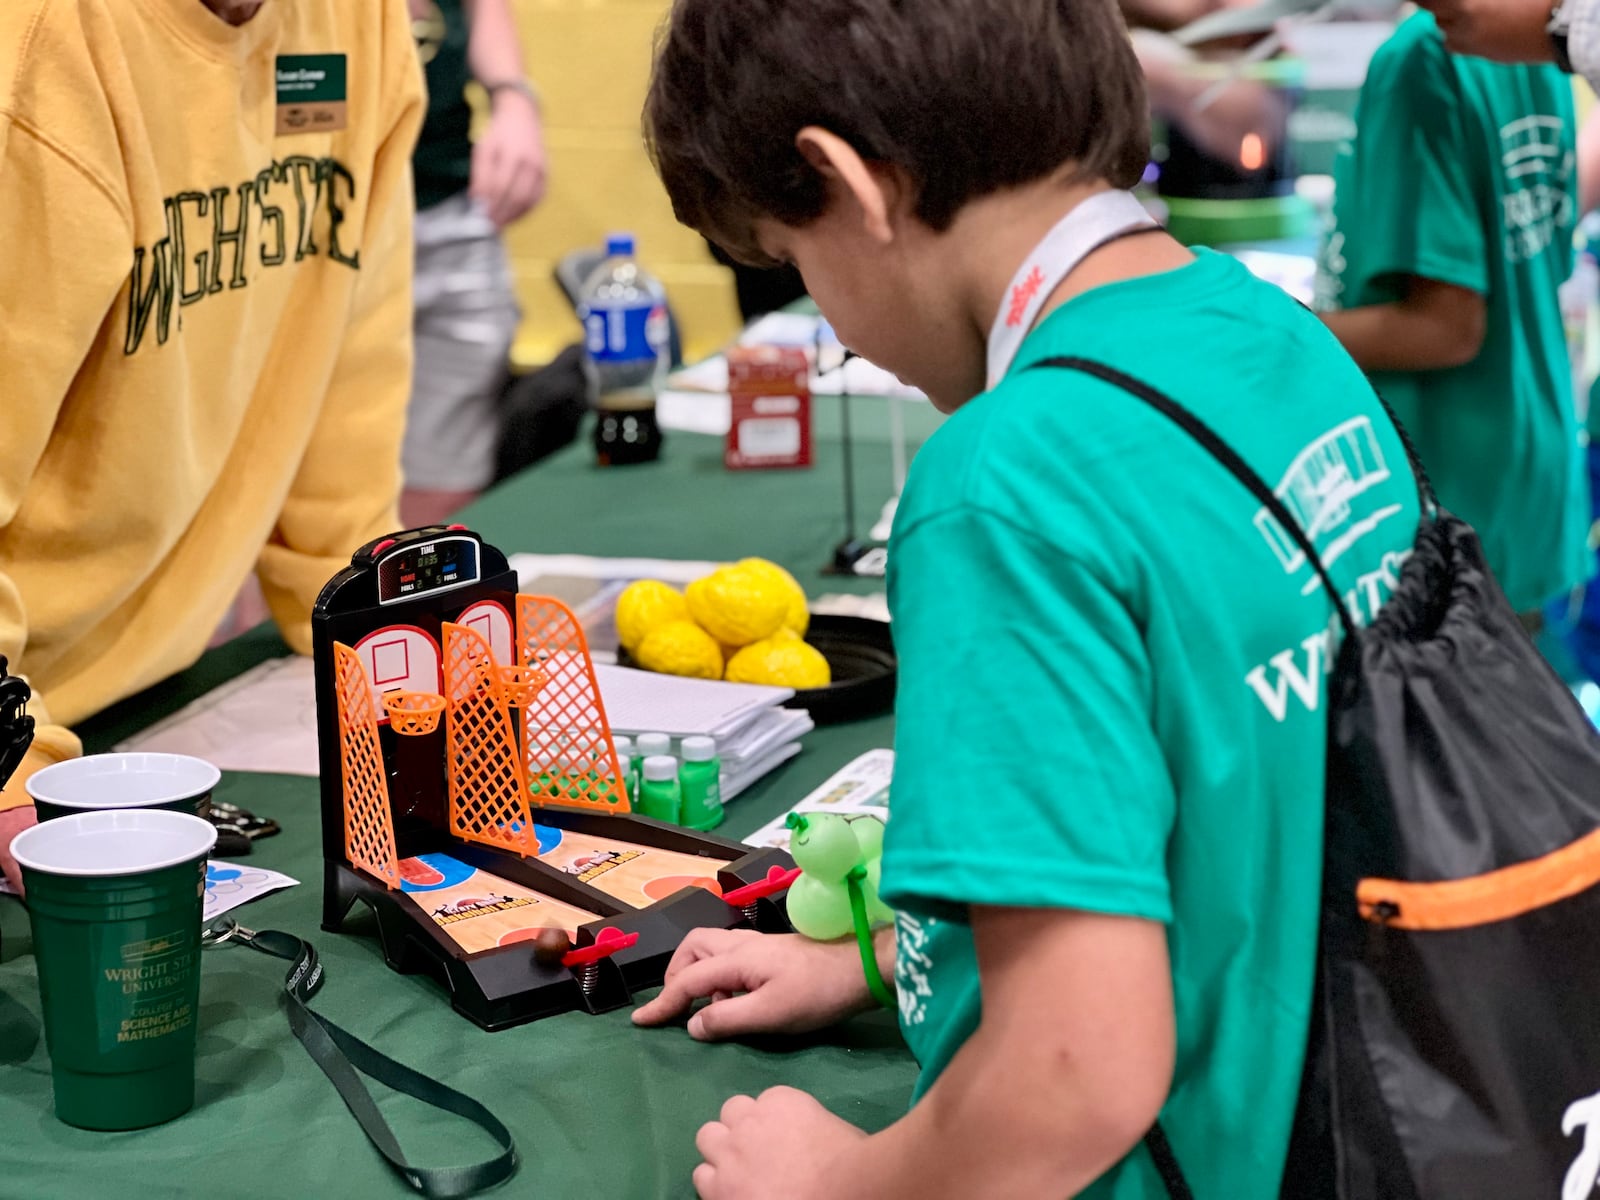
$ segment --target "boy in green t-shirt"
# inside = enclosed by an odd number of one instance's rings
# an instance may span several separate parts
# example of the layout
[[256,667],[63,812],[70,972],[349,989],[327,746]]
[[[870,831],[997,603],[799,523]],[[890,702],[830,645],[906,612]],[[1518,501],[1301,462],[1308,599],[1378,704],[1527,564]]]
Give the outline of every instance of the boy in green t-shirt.
[[[1323,699],[1334,613],[1302,553],[1249,492],[1166,419],[1135,398],[1084,374],[1034,365],[1053,355],[1081,354],[1142,378],[1193,410],[1274,486],[1311,538],[1360,621],[1386,599],[1417,532],[1416,492],[1401,446],[1364,377],[1314,316],[1225,256],[1184,249],[1151,224],[1128,192],[1147,164],[1148,120],[1137,63],[1110,0],[677,0],[659,51],[645,118],[654,155],[679,217],[750,262],[792,261],[845,343],[925,390],[949,419],[918,453],[895,520],[888,583],[900,664],[894,791],[881,883],[900,920],[878,949],[896,979],[902,1029],[923,1073],[905,1118],[871,1137],[790,1088],[731,1100],[698,1137],[702,1197],[1087,1196],[1100,1200],[1159,1200],[1166,1194],[1142,1138],[1158,1118],[1197,1196],[1268,1200],[1278,1195],[1307,1035],[1319,904],[1325,727]],[[639,1023],[661,1023],[710,998],[688,1021],[698,1039],[821,1027],[870,1004],[855,944],[703,930],[688,938]]]
[[1420,12],[1403,22],[1371,62],[1356,114],[1358,133],[1336,167],[1335,226],[1326,245],[1317,296],[1325,321],[1407,425],[1443,504],[1476,527],[1490,565],[1515,608],[1527,614],[1586,578],[1587,501],[1558,289],[1572,272],[1576,182],[1571,81],[1553,67],[1504,65],[1449,54],[1432,15]]

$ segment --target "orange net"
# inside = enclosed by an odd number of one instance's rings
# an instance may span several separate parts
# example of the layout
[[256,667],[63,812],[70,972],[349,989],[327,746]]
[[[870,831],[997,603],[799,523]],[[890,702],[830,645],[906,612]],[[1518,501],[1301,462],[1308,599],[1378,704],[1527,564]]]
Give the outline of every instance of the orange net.
[[462,838],[526,853],[532,843],[532,825],[523,770],[509,709],[488,642],[475,629],[447,622],[443,625],[447,708],[446,747],[451,830]]
[[537,668],[548,677],[543,687],[523,707],[523,749],[526,777],[536,800],[624,813],[630,809],[584,632],[574,613],[559,600],[520,594],[517,601],[518,661],[524,669]]
[[445,709],[444,697],[435,693],[411,692],[390,692],[383,695],[383,703],[392,728],[398,735],[413,736],[430,734],[436,730]]
[[387,781],[380,747],[373,690],[359,656],[349,646],[335,642],[334,647],[344,805],[345,855],[350,864],[395,889],[400,882]]
[[537,667],[517,666],[498,666],[497,671],[509,705],[515,708],[525,708],[532,704],[548,681],[548,676]]

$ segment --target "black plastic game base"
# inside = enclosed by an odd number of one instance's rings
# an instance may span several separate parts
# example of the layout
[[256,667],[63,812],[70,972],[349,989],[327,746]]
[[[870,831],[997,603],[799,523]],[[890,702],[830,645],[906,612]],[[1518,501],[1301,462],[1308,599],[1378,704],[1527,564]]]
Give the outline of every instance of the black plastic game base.
[[[574,949],[590,946],[605,927],[638,936],[638,941],[590,964],[570,967],[537,959],[531,942],[524,941],[472,953],[464,952],[432,918],[413,893],[395,890],[339,861],[325,863],[323,929],[338,933],[354,902],[361,901],[374,913],[385,961],[398,972],[430,974],[450,993],[455,1010],[490,1032],[569,1011],[603,1012],[631,1005],[635,993],[660,985],[671,956],[693,928],[751,928],[772,932],[789,930],[782,895],[757,900],[748,910],[736,908],[704,888],[688,887],[645,908],[634,908],[538,860],[441,835],[434,849],[497,877],[598,914],[577,930]],[[715,873],[723,893],[764,880],[772,867],[787,869],[794,865],[788,855],[776,849],[753,850],[741,844],[641,817],[548,807],[537,811],[539,823],[640,845],[732,861]]]

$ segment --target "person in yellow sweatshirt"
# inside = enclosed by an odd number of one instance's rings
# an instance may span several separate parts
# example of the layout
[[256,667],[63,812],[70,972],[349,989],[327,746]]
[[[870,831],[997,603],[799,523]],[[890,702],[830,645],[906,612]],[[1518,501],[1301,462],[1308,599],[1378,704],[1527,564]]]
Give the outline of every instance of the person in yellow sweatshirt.
[[393,528],[410,368],[411,189],[409,159],[423,111],[421,77],[404,0],[5,0],[0,5],[0,487],[0,651],[35,690],[36,743],[0,799],[0,870],[17,880],[9,843],[33,818],[22,784],[38,766],[80,752],[69,725],[193,662],[253,567],[284,638],[309,653],[309,614],[316,592],[362,542]]

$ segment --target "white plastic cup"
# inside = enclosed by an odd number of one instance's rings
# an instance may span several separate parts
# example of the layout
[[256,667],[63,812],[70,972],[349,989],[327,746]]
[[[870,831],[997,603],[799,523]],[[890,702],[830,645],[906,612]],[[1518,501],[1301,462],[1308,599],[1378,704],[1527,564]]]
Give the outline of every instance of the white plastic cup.
[[25,784],[41,821],[82,813],[118,810],[166,810],[204,817],[209,814],[211,795],[222,774],[214,764],[190,755],[138,752],[103,754],[65,760],[43,768],[29,777]]

